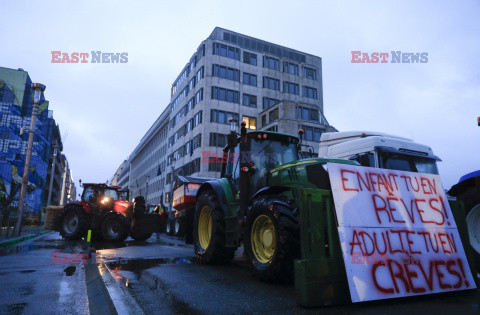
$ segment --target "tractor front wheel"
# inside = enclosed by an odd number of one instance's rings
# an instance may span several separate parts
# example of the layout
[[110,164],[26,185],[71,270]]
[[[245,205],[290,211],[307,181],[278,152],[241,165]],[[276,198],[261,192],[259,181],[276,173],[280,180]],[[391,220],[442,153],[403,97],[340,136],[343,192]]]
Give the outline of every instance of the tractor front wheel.
[[111,242],[115,242],[124,241],[128,236],[130,229],[127,219],[123,216],[118,214],[113,214],[109,215],[103,220],[101,228],[104,241]]
[[88,223],[86,214],[83,208],[77,207],[66,207],[60,217],[60,233],[62,237],[68,240],[77,240],[83,238],[87,233],[88,227]]
[[217,198],[213,191],[208,190],[203,192],[199,197],[196,206],[194,221],[194,247],[196,255],[201,262],[212,264],[225,264],[232,260],[234,256],[235,248],[231,247],[226,247],[225,219]]
[[[293,261],[300,255],[299,246],[298,231],[296,231],[296,224],[287,216],[280,211],[279,207],[286,207],[282,201],[276,203],[277,197],[265,196],[254,201],[247,215],[245,227],[244,240],[245,251],[249,262],[250,262],[253,274],[263,280],[270,282],[291,282],[293,279]],[[284,210],[289,211],[292,209],[285,209]]]

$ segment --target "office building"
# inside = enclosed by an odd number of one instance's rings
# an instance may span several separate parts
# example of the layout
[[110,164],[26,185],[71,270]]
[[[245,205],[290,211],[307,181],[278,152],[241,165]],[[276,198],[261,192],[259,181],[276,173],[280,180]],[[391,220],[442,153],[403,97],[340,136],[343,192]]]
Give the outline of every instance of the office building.
[[141,140],[139,144],[117,171],[117,181],[127,184],[132,196],[143,194],[149,203],[169,203],[172,184],[178,174],[205,177],[219,177],[221,164],[208,162],[215,160],[215,156],[221,156],[230,128],[229,118],[233,117],[239,121],[245,121],[250,130],[260,129],[287,133],[296,135],[298,129],[302,128],[305,132],[305,144],[311,145],[316,153],[321,132],[336,130],[328,124],[323,113],[322,70],[322,58],[217,27],[216,27],[207,39],[200,44],[171,86],[171,99],[165,110]]

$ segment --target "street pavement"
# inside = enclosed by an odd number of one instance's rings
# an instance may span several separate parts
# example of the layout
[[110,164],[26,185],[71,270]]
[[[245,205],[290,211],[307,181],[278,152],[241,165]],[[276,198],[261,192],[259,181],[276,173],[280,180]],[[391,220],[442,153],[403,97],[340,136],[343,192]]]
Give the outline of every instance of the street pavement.
[[52,264],[52,252],[61,252],[67,254],[69,258],[74,253],[79,254],[85,251],[85,245],[80,242],[67,242],[61,239],[58,233],[50,233],[7,249],[0,249],[0,314],[89,314],[86,290],[84,264]]

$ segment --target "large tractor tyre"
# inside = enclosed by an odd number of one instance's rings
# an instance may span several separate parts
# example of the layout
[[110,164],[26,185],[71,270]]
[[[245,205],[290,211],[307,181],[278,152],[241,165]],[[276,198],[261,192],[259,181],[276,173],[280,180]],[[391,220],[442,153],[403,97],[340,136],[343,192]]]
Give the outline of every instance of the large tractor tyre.
[[127,219],[123,216],[119,214],[112,214],[106,216],[102,223],[101,228],[102,236],[104,241],[109,242],[117,242],[124,241],[128,237],[130,230],[130,226]]
[[224,215],[217,198],[213,191],[205,191],[200,195],[196,204],[196,208],[194,218],[194,229],[193,238],[195,252],[200,262],[208,264],[225,264],[231,261],[234,257],[235,248],[230,248],[225,246],[226,242],[225,223]]
[[68,240],[78,240],[86,235],[89,227],[87,216],[83,208],[79,207],[66,207],[60,217],[60,235],[64,238]]
[[474,256],[477,268],[480,268],[480,204],[477,204],[468,212],[466,218],[467,228],[469,236],[471,251]]
[[181,237],[185,235],[185,219],[183,218],[176,218],[174,221],[174,235],[178,237]]
[[[265,196],[259,198],[252,203],[246,218],[244,238],[245,253],[251,266],[253,275],[267,282],[273,282],[292,283],[294,274],[294,259],[300,258],[300,249],[298,225],[280,211],[280,207],[287,208],[280,199],[270,196]],[[291,211],[289,208],[282,210]],[[279,203],[275,203],[278,199]]]

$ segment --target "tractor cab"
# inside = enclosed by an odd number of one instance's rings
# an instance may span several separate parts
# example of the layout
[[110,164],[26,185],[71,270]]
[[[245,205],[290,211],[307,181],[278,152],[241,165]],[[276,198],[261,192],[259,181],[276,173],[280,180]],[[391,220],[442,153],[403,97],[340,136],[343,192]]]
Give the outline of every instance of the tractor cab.
[[233,132],[229,136],[228,143],[224,150],[224,160],[221,177],[228,178],[232,181],[234,188],[239,192],[240,202],[240,209],[244,213],[252,196],[261,189],[267,186],[268,175],[271,170],[279,166],[299,159],[299,149],[300,143],[299,138],[286,134],[267,131],[253,131],[247,133],[243,122],[240,136]]
[[115,205],[115,201],[119,200],[119,191],[121,187],[117,186],[109,186],[104,184],[84,183],[83,185],[84,189],[81,200],[89,204],[92,209],[97,209],[101,211],[112,211]]

